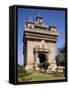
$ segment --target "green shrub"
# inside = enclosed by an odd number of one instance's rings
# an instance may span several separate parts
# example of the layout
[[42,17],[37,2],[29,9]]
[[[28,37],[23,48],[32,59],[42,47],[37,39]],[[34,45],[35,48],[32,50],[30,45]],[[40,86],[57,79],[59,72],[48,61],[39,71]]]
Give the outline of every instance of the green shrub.
[[44,60],[43,67],[45,70],[49,67],[47,66],[50,66],[49,62],[46,60],[45,62]]
[[38,67],[41,69],[43,67],[43,63],[39,63],[41,64],[38,64]]
[[32,72],[25,72],[21,73],[18,73],[18,77],[23,78],[21,77],[27,76],[32,74]]
[[29,77],[26,76],[22,77],[23,82],[24,81],[27,81],[32,80],[32,77]]

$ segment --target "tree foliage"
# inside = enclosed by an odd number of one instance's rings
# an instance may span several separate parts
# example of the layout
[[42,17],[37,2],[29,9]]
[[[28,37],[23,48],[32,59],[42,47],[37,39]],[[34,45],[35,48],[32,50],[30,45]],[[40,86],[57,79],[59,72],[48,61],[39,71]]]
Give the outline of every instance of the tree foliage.
[[58,49],[58,53],[56,57],[56,61],[58,66],[64,66],[65,64],[65,46],[63,46],[63,47]]
[[38,65],[41,70],[43,68],[45,71],[47,69],[50,64],[49,65],[48,58],[46,58],[46,60],[42,63],[41,63]]
[[46,70],[48,67],[49,66],[51,65],[49,64],[48,60],[45,60],[43,64],[44,69]]

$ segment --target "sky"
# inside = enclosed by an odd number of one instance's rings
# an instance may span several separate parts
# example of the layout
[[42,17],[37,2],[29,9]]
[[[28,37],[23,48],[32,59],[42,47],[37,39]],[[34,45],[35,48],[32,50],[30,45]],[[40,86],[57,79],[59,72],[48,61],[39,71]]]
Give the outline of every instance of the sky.
[[23,38],[24,26],[27,20],[28,22],[30,20],[30,16],[34,22],[37,15],[38,17],[39,13],[41,17],[42,15],[43,19],[43,23],[49,26],[53,24],[57,26],[57,32],[61,33],[60,34],[57,40],[56,47],[59,48],[60,48],[64,45],[65,41],[65,11],[55,10],[40,9],[34,9],[30,8],[32,9],[26,8],[18,8],[18,16],[17,14],[18,18],[17,16],[18,20],[18,64],[24,65],[23,64],[24,60],[23,51],[23,41],[22,43]]

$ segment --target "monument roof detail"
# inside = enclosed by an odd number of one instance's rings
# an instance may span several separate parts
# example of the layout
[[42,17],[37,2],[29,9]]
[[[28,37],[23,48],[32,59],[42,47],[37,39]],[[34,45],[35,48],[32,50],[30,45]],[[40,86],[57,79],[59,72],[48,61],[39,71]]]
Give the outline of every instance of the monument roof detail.
[[31,23],[29,24],[34,24],[34,23],[31,17],[30,18],[26,23],[26,24]]
[[35,27],[38,27],[47,29],[48,27],[48,25],[43,24],[45,23],[40,24],[36,21],[34,24]]
[[57,28],[56,25],[52,25],[48,28]]
[[39,16],[36,17],[36,21],[38,18],[42,19],[43,17],[39,15]]
[[27,21],[26,24],[31,23],[29,24],[34,24],[34,22],[32,21]]
[[32,20],[30,16],[29,22],[28,20],[25,25],[25,29],[29,29],[30,30],[31,29],[35,31],[37,28],[37,32],[38,30],[41,31],[51,31],[48,33],[52,32],[56,32],[56,25],[51,25],[48,27],[47,23],[46,26],[43,22],[43,17],[41,16],[37,16],[35,21]]

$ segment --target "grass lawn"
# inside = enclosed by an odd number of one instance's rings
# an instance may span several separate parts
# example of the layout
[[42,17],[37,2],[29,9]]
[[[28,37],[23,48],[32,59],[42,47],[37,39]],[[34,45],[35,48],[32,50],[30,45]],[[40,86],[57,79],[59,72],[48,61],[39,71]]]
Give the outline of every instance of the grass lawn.
[[49,73],[43,72],[45,73],[39,72],[28,72],[26,73],[18,73],[18,82],[29,81],[35,81],[48,80],[60,80],[65,79],[64,74],[56,72],[57,73]]

